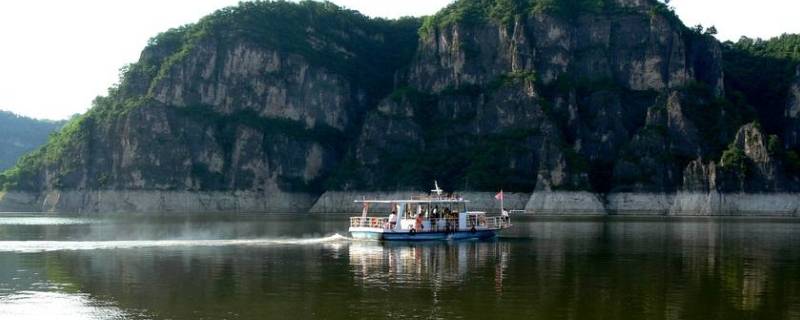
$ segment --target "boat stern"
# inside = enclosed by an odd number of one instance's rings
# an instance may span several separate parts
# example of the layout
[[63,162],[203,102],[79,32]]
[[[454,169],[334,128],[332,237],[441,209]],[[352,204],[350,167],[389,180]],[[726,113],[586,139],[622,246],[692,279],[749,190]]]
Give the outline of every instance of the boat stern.
[[354,227],[349,228],[349,232],[352,238],[356,240],[383,240],[383,230],[376,228]]

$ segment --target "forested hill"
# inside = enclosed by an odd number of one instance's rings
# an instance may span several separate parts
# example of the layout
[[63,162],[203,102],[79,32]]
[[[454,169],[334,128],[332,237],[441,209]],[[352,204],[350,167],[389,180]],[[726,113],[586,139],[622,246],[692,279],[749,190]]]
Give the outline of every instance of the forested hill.
[[394,20],[373,19],[326,2],[246,2],[216,12],[191,25],[169,30],[153,38],[137,62],[126,68],[121,83],[37,151],[0,176],[1,188],[39,193],[59,190],[220,191],[245,191],[265,194],[296,193],[317,194],[332,190],[421,190],[434,180],[460,190],[561,191],[674,193],[683,191],[756,192],[798,191],[800,168],[800,87],[796,36],[722,44],[713,37],[713,31],[686,27],[669,7],[655,0],[458,0],[431,17]]
[[[727,86],[742,97],[759,113],[759,117],[768,133],[783,136],[787,122],[794,122],[793,116],[787,119],[787,104],[791,103],[788,99],[796,96],[790,89],[797,81],[797,67],[800,62],[800,35],[790,34],[785,34],[781,36],[766,40],[743,37],[737,42],[730,41],[723,43],[723,54],[725,66],[725,77]],[[791,142],[793,146],[797,143]]]
[[10,112],[4,111],[0,111],[0,170],[4,170],[12,167],[23,154],[30,152],[47,142],[49,135],[64,125],[65,121],[38,120],[20,116]]

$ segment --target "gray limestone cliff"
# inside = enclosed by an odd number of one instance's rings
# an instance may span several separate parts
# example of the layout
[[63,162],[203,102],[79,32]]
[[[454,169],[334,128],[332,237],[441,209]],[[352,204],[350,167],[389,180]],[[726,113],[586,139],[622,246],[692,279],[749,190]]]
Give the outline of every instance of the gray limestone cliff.
[[[531,8],[529,14],[497,19],[491,13],[481,19],[458,18],[473,9],[468,1],[455,3],[423,25],[419,47],[403,83],[368,115],[349,160],[354,168],[345,186],[360,189],[409,187],[434,178],[439,171],[446,184],[459,188],[489,189],[503,185],[522,190],[550,191],[570,190],[602,193],[623,190],[671,192],[680,189],[682,168],[693,158],[713,155],[732,133],[726,132],[710,137],[712,126],[727,120],[722,109],[712,103],[724,95],[721,49],[714,38],[693,33],[659,5],[649,1],[626,1],[610,4],[607,11],[578,11],[569,16],[556,12]],[[411,179],[398,179],[397,172],[412,173]],[[702,113],[717,113],[718,120]]]

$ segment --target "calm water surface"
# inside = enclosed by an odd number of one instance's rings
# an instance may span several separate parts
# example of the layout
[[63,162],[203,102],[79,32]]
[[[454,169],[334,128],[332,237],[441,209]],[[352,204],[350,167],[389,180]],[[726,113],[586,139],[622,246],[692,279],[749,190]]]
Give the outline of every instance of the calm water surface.
[[724,219],[538,218],[517,219],[515,227],[493,241],[379,244],[348,241],[346,237],[347,216],[273,216],[85,218],[0,215],[0,319],[373,319],[378,318],[519,319],[800,319],[800,222],[785,220]]

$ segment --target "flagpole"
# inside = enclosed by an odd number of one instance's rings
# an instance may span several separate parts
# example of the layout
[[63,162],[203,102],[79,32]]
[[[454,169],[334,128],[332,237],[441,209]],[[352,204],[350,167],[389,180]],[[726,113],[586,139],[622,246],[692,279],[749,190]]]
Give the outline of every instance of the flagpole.
[[500,196],[501,204],[501,215],[503,214],[504,210],[504,194],[502,188],[500,192],[501,198]]

